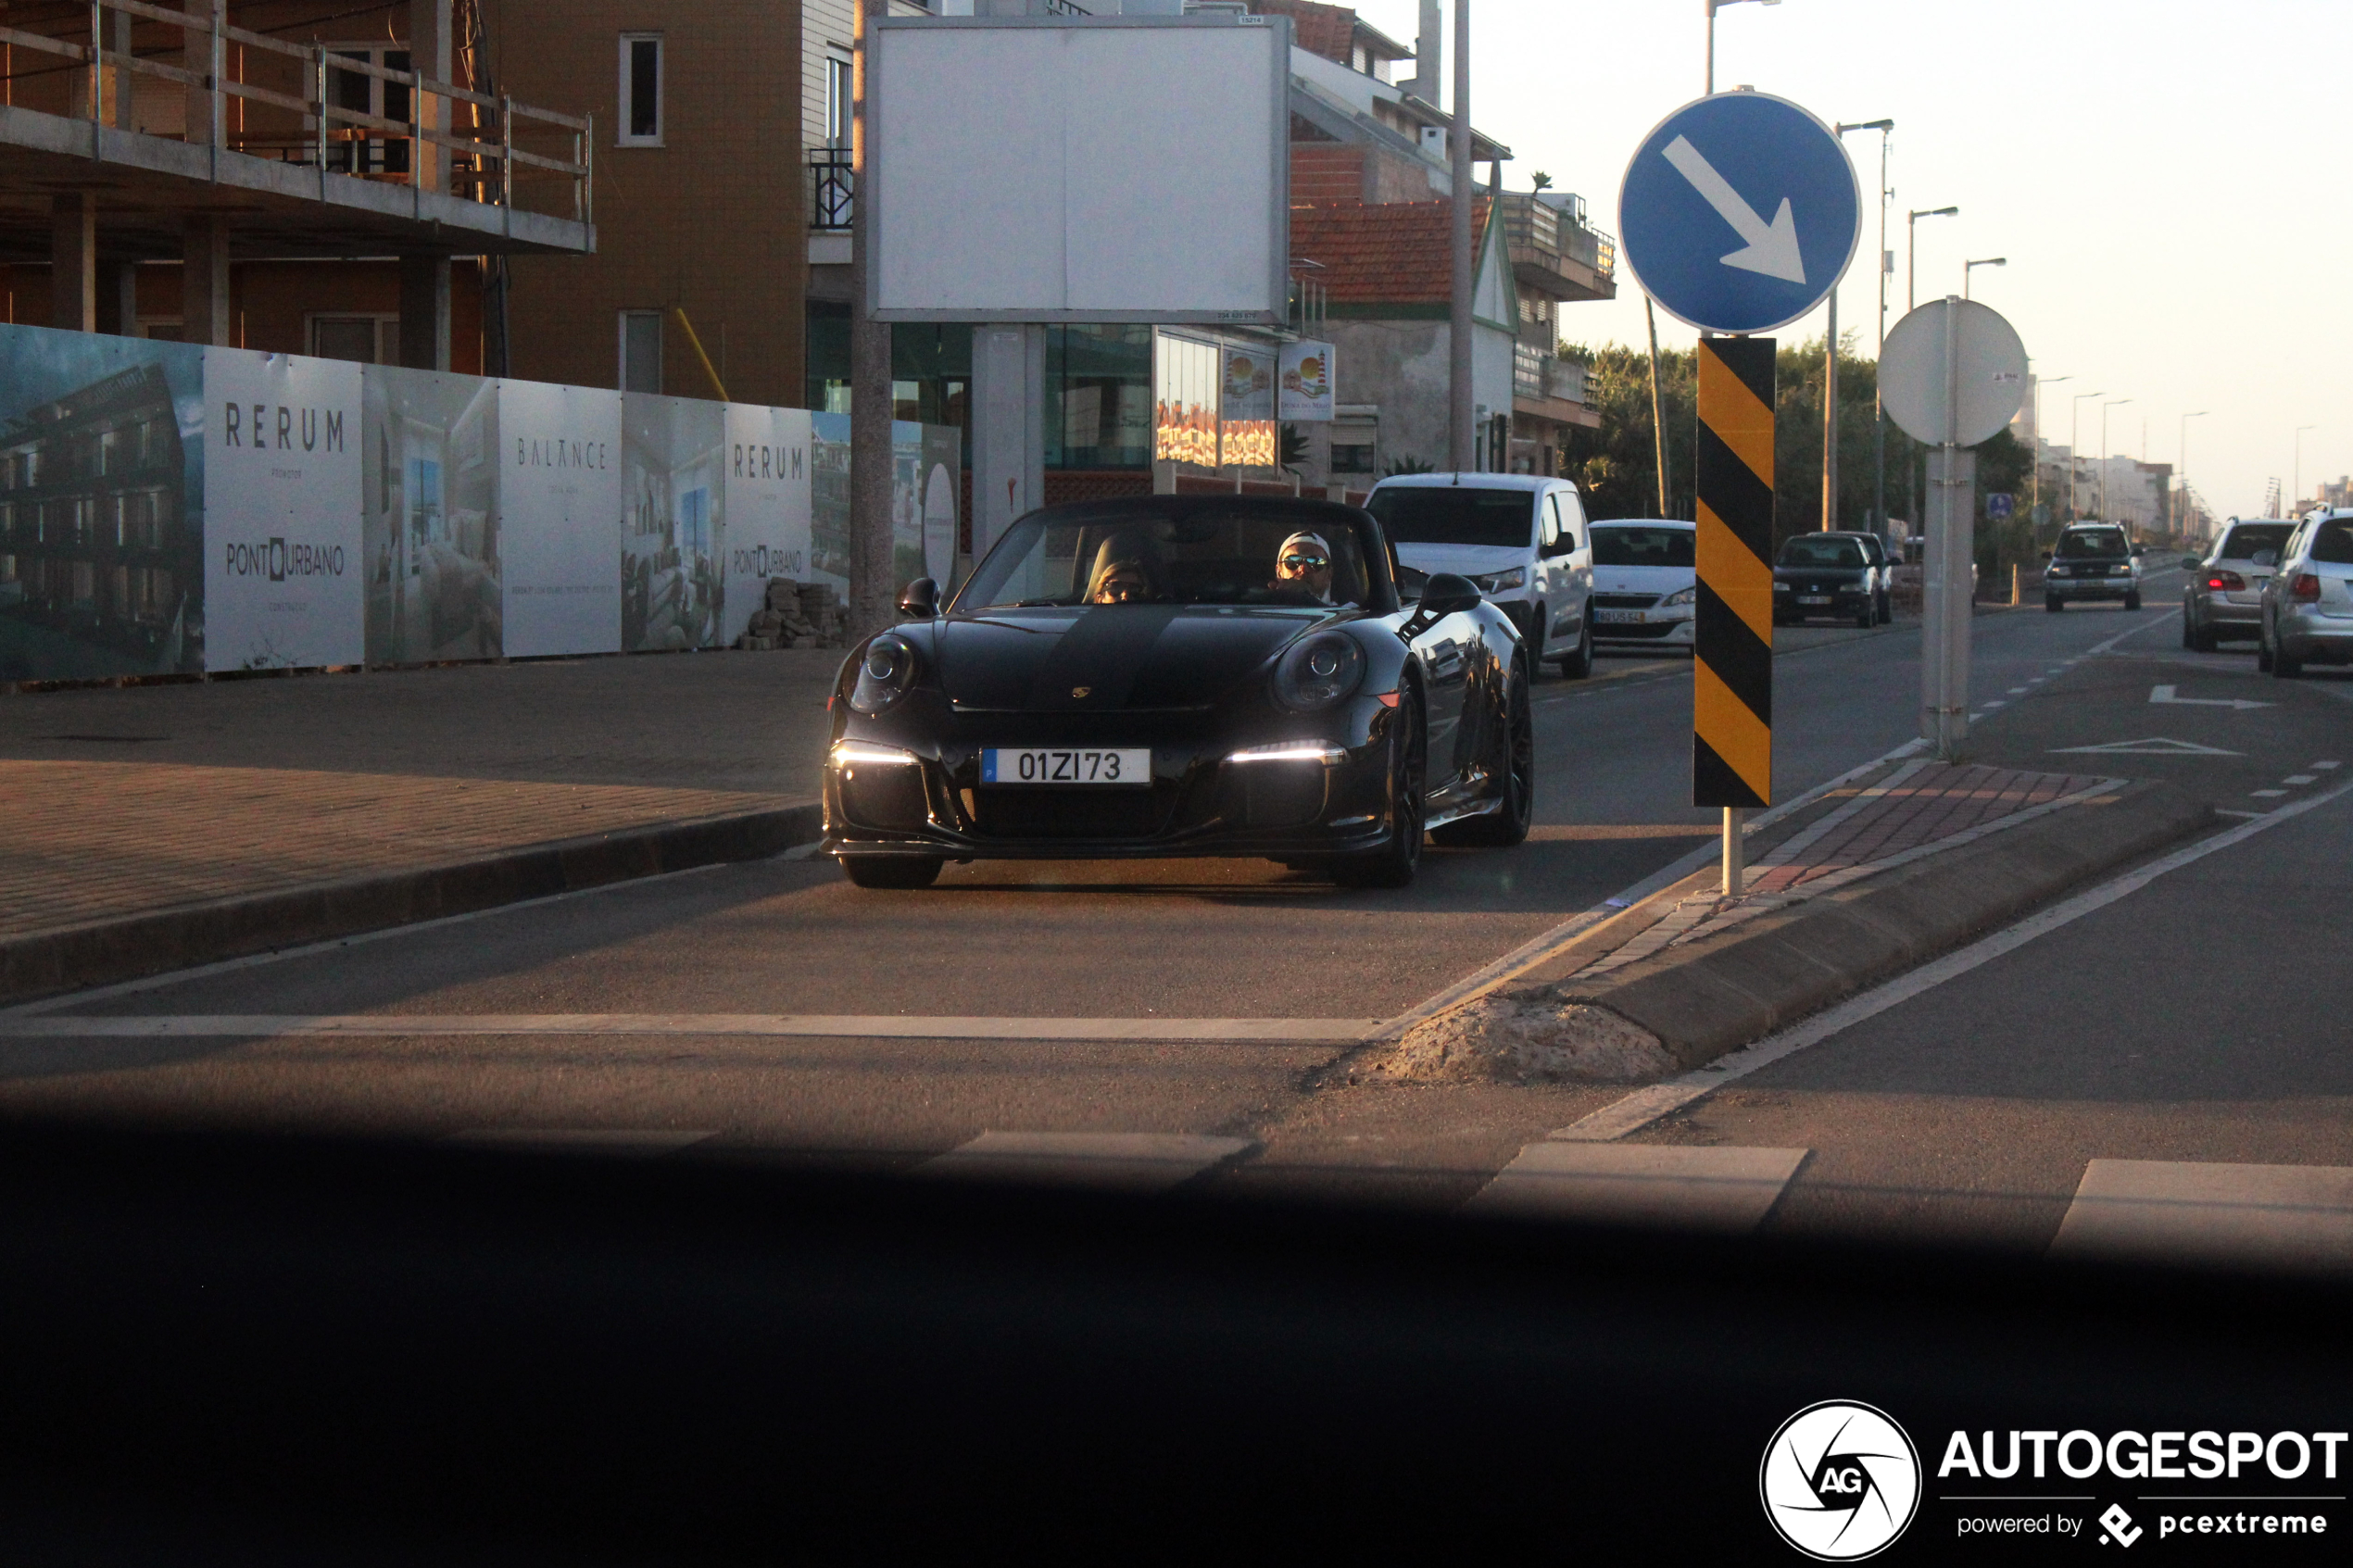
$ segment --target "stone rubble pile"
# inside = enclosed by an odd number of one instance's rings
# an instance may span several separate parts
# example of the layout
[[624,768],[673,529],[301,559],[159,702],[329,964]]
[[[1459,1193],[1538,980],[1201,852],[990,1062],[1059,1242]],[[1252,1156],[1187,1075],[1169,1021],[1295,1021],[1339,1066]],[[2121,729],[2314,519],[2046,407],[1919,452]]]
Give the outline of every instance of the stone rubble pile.
[[759,651],[779,648],[840,648],[845,644],[845,612],[833,585],[825,583],[804,583],[782,577],[767,581],[764,606],[750,618],[744,634],[736,643],[737,648]]

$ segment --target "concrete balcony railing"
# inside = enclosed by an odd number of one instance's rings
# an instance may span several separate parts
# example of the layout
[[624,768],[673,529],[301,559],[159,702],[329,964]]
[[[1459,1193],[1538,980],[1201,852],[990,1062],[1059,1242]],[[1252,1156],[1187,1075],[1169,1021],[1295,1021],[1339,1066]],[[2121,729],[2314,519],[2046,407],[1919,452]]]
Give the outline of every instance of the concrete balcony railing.
[[1506,193],[1501,197],[1503,227],[1516,276],[1553,297],[1582,299],[1614,296],[1615,239],[1585,222],[1582,199],[1569,194],[1545,201],[1529,193]]
[[1580,361],[1563,359],[1539,343],[1519,342],[1515,348],[1515,397],[1537,401],[1556,400],[1583,405],[1587,396],[1587,366]]

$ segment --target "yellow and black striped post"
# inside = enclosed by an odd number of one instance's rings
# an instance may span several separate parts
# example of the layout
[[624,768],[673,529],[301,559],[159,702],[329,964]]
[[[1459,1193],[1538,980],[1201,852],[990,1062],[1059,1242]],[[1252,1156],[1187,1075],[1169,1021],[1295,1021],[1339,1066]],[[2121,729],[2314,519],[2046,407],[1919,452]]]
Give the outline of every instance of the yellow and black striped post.
[[[1693,804],[1736,809],[1769,805],[1771,793],[1771,651],[1773,622],[1771,542],[1774,504],[1774,339],[1760,337],[1702,337],[1697,345],[1697,589],[1694,671]],[[1737,822],[1727,826],[1728,882],[1737,886]]]

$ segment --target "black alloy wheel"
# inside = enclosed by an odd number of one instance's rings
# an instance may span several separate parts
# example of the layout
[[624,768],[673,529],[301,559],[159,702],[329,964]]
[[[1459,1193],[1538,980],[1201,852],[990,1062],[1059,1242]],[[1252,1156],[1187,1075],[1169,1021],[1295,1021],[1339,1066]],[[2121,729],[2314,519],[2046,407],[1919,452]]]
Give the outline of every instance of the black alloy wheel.
[[854,884],[862,888],[882,890],[915,890],[929,887],[937,881],[945,861],[937,857],[845,854],[838,858],[842,872]]
[[2289,656],[2283,642],[2272,648],[2269,671],[2277,679],[2293,679],[2300,677],[2304,671],[2304,660]]
[[1535,775],[1532,714],[1527,678],[1516,665],[1511,673],[1493,744],[1490,746],[1486,768],[1499,782],[1499,807],[1494,812],[1445,824],[1430,832],[1432,841],[1449,847],[1512,847],[1525,842],[1532,821]]
[[2259,625],[2257,640],[2257,666],[2259,672],[2273,672],[2274,659],[2270,635],[2270,623],[2268,619]]
[[2195,618],[2189,604],[2185,601],[2183,612],[2182,645],[2183,648],[2195,651],[2199,647]]
[[1411,884],[1418,867],[1425,830],[1426,734],[1418,696],[1409,688],[1403,693],[1390,735],[1390,830],[1383,845],[1373,850],[1332,859],[1327,869],[1334,883],[1353,888],[1400,888]]
[[1594,651],[1590,605],[1580,621],[1579,640],[1576,650],[1557,659],[1557,667],[1564,679],[1581,680],[1590,677],[1593,667]]

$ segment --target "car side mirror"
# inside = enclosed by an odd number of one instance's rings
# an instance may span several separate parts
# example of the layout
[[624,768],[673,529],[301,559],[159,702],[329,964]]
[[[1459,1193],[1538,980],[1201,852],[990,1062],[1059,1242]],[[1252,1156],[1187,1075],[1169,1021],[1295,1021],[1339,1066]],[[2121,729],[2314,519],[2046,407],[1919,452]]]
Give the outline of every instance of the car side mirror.
[[897,608],[900,614],[909,619],[928,620],[936,618],[938,613],[938,591],[937,583],[930,578],[918,578],[908,584],[900,596]]
[[2040,558],[2047,562],[2053,558],[2053,552],[2047,548],[2040,552]]
[[1423,588],[1418,612],[1431,621],[1474,608],[1483,600],[1480,592],[1467,578],[1453,573],[1435,573],[1428,578]]
[[2184,556],[2182,560],[2180,570],[2190,571],[2198,570],[2202,563],[2199,558],[2195,556]]

